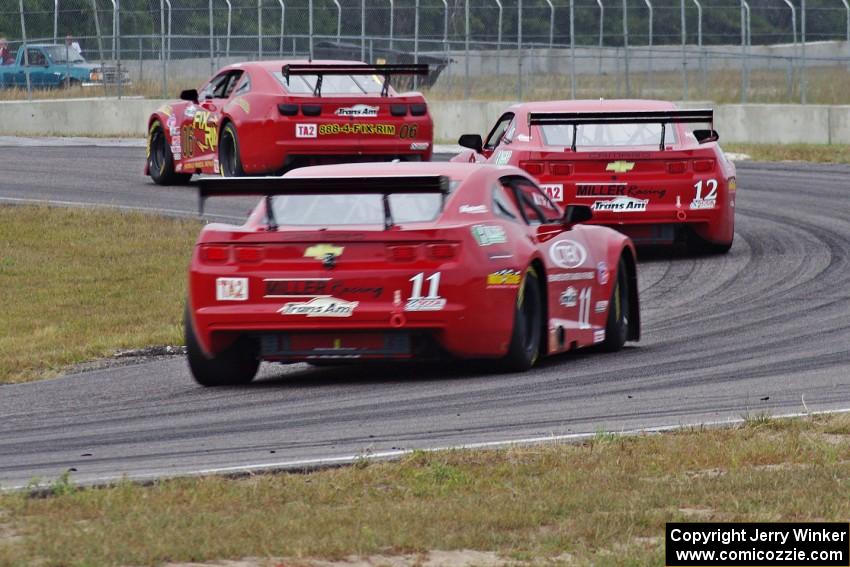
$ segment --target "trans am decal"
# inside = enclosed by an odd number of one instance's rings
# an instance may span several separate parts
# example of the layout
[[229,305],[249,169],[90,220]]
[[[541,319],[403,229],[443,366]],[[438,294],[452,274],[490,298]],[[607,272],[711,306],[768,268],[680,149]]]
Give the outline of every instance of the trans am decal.
[[304,315],[308,317],[350,317],[359,304],[359,301],[348,301],[332,297],[326,297],[316,297],[306,302],[290,302],[285,304],[277,311],[282,315]]

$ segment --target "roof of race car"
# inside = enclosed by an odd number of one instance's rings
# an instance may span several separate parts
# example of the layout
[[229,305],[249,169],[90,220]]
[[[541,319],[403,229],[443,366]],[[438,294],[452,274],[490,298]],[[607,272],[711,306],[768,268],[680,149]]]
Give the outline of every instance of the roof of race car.
[[675,104],[669,101],[636,99],[588,99],[584,100],[563,100],[528,102],[520,103],[513,105],[509,108],[514,110],[521,109],[528,112],[591,112],[614,111],[630,111],[641,110],[645,111],[658,110],[668,110],[678,108]]

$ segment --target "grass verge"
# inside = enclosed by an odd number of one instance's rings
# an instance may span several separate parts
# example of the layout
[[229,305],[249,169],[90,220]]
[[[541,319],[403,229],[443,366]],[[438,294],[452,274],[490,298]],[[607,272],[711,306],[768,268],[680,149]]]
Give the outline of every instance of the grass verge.
[[261,475],[237,480],[217,477],[163,481],[145,488],[128,482],[104,489],[80,489],[65,481],[56,484],[53,495],[44,498],[18,494],[0,494],[0,565],[152,565],[167,561],[202,561],[256,557],[297,564],[317,559],[335,560],[351,555],[388,557],[439,550],[478,550],[495,553],[506,561],[537,562],[547,559],[578,565],[663,565],[663,526],[670,521],[846,521],[850,514],[850,415],[832,415],[780,421],[760,416],[734,428],[684,431],[660,435],[622,437],[602,432],[584,443],[481,451],[463,450],[435,453],[416,453],[397,463],[371,463],[308,474]]
[[185,296],[185,276],[192,245],[200,226],[199,221],[163,218],[138,213],[22,206],[0,206],[0,286],[4,291],[3,307],[0,313],[0,354],[0,383],[20,382],[50,375],[63,367],[98,357],[110,355],[117,349],[142,347],[154,344],[182,344],[182,307]]
[[801,161],[819,163],[850,164],[850,146],[835,144],[745,144],[721,143],[724,151],[748,154],[753,161]]

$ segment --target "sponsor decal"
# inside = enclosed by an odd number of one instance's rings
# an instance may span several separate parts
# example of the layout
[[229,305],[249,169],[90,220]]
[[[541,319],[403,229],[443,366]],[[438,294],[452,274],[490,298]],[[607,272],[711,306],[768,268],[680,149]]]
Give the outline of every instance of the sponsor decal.
[[251,112],[250,111],[250,104],[248,101],[241,97],[237,98],[233,102],[241,108],[246,114]]
[[495,164],[498,165],[504,165],[508,164],[512,155],[512,151],[500,151],[496,153]]
[[382,295],[384,288],[377,286],[364,286],[348,285],[343,281],[333,281],[329,278],[306,278],[294,279],[264,279],[265,291],[265,297],[295,297],[304,296],[311,297],[345,295],[369,295],[376,299]]
[[[214,151],[218,145],[218,138],[217,121],[216,117],[209,112],[199,110],[195,115],[193,121],[193,127],[196,131],[196,140],[198,148],[203,152]],[[198,132],[203,134],[204,140],[197,139]]]
[[629,197],[618,197],[617,199],[606,201],[596,201],[591,207],[593,211],[602,211],[623,213],[634,212],[645,212],[649,201],[648,199],[637,199]]
[[609,280],[610,274],[607,263],[602,261],[597,264],[597,280],[600,285],[606,285]]
[[395,290],[394,292],[393,301],[393,305],[397,308],[401,306],[402,304],[401,294],[401,290]]
[[517,140],[523,142],[527,142],[531,141],[531,137],[529,135],[525,134],[520,134],[518,135],[517,136]]
[[595,305],[595,312],[598,313],[603,313],[607,311],[609,302],[607,300],[603,300],[601,301],[597,301]]
[[220,171],[220,163],[218,157],[213,158],[213,169],[214,173],[219,173]]
[[296,124],[295,134],[296,138],[317,138],[317,124],[302,124],[298,123],[300,124]]
[[[333,135],[364,135],[387,136],[396,136],[397,132],[396,126],[392,124],[375,124],[353,123],[348,123],[344,124],[323,124],[318,127],[318,136]],[[414,134],[408,137],[415,137],[415,132]]]
[[285,304],[277,311],[282,315],[304,315],[308,317],[350,317],[359,304],[359,301],[348,301],[328,296],[314,297],[310,301],[304,302],[290,302]]
[[192,119],[195,115],[195,114],[198,110],[199,109],[195,106],[190,104],[190,105],[185,108],[184,113],[184,117],[190,119]]
[[378,114],[378,107],[374,107],[363,104],[358,104],[351,107],[343,107],[339,108],[334,112],[337,116],[360,117],[376,117]]
[[583,264],[587,257],[587,253],[584,247],[580,243],[567,239],[556,241],[550,248],[549,253],[550,258],[554,264],[562,268],[569,269],[577,268]]
[[170,149],[175,159],[179,159],[182,154],[182,147],[180,137],[172,139]]
[[308,258],[312,258],[318,260],[326,261],[328,257],[335,258],[341,256],[345,248],[341,246],[335,246],[331,244],[322,243],[308,247],[304,252],[303,257]]
[[706,199],[694,199],[690,204],[689,208],[692,210],[699,210],[714,209],[716,205],[716,200]]
[[506,233],[502,227],[497,225],[475,225],[471,227],[472,235],[481,247],[496,244],[506,243],[507,241]]
[[641,199],[647,199],[654,198],[663,199],[667,192],[666,189],[646,187],[639,187],[635,185],[628,185],[625,183],[576,183],[576,197],[581,198],[612,197],[629,197]]
[[608,163],[605,170],[618,173],[623,173],[631,171],[634,167],[636,163],[632,162],[619,160],[612,162]]
[[[436,272],[426,277],[426,273],[419,273],[409,279],[412,284],[411,296],[407,300],[404,309],[406,311],[438,311],[443,309],[446,304],[447,300],[439,295],[439,288],[441,276],[441,272]],[[428,283],[428,295],[422,296],[423,287],[426,280]]]
[[230,278],[222,277],[216,279],[216,299],[219,301],[244,301],[248,300],[248,278]]
[[540,187],[546,194],[551,200],[557,203],[562,203],[564,199],[563,192],[563,184],[541,184]]
[[602,330],[598,330],[594,331],[593,339],[594,343],[599,343],[604,342],[605,338],[605,331],[603,328]]
[[430,142],[414,142],[410,144],[410,150],[413,151],[423,151],[427,150],[430,146]]
[[157,112],[164,114],[165,116],[172,117],[173,115],[173,109],[171,105],[170,104],[166,104],[157,109]]
[[565,307],[574,307],[577,305],[578,295],[576,288],[569,286],[560,296],[560,304]]
[[519,271],[512,269],[504,269],[487,275],[487,287],[514,287],[520,285],[521,281],[521,274]]
[[484,214],[488,212],[488,208],[484,205],[473,205],[463,204],[458,209],[460,213],[471,214]]
[[737,189],[737,183],[735,178],[733,178],[729,180],[727,184],[728,190],[730,192],[735,192]]
[[546,279],[550,282],[581,281],[588,280],[593,280],[595,276],[595,272],[590,271],[586,272],[579,272],[567,273],[549,274]]

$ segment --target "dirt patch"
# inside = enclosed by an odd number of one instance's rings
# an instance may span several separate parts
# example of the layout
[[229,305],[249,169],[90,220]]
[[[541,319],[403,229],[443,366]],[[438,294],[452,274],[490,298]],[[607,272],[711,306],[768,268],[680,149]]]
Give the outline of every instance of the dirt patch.
[[[485,552],[473,550],[459,550],[449,551],[435,550],[427,553],[396,555],[375,555],[364,557],[350,556],[340,560],[332,561],[312,559],[272,559],[250,558],[233,561],[220,561],[205,563],[169,563],[164,567],[499,567],[511,565],[526,565],[527,563],[504,558],[493,552]],[[561,561],[563,557],[553,558]]]

